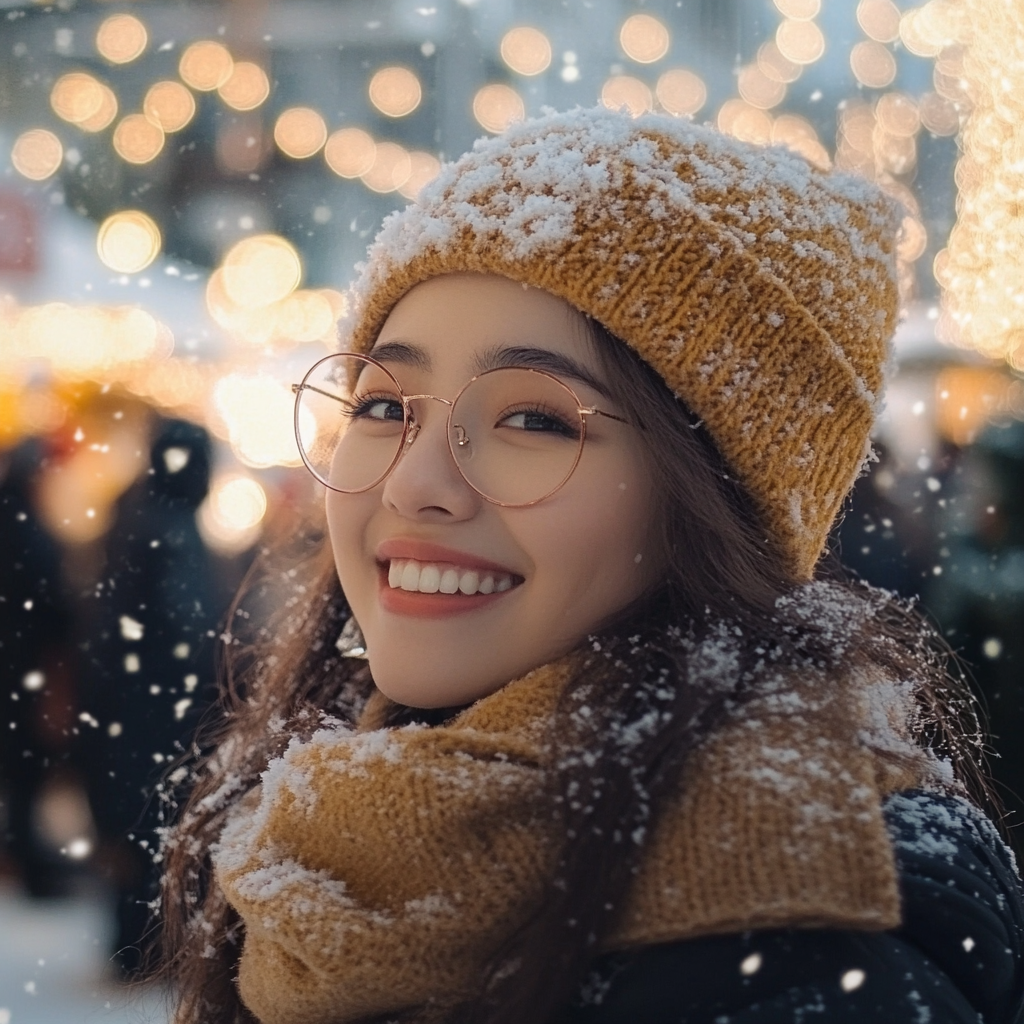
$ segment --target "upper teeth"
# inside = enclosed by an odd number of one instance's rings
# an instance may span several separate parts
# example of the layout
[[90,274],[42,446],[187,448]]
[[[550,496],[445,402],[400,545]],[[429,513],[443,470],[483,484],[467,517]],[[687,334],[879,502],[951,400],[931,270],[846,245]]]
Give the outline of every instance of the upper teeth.
[[498,571],[467,569],[444,563],[428,563],[407,559],[392,559],[389,566],[388,583],[391,588],[414,592],[454,594],[459,591],[466,596],[477,593],[486,594],[507,591],[514,583],[510,574]]

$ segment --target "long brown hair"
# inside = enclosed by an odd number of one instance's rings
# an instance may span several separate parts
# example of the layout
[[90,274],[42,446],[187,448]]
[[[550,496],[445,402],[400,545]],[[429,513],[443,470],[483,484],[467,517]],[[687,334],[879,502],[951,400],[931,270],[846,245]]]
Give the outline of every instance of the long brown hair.
[[[557,803],[568,842],[542,905],[496,954],[473,1002],[452,1009],[449,1020],[469,1024],[538,1024],[571,998],[611,926],[643,846],[632,839],[645,833],[695,744],[712,731],[768,661],[842,671],[871,664],[915,685],[918,713],[913,726],[920,741],[950,759],[962,787],[982,798],[985,788],[978,766],[979,728],[968,691],[948,669],[946,649],[915,612],[889,595],[844,579],[828,558],[815,585],[795,579],[761,525],[758,514],[703,428],[649,367],[596,323],[593,340],[624,415],[635,424],[660,491],[658,520],[666,573],[661,583],[585,644],[579,672],[566,688],[558,712]],[[349,613],[325,544],[315,534],[305,539],[309,552],[290,568],[274,570],[295,592],[275,622],[228,661],[218,719],[208,728],[184,785],[191,791],[166,844],[160,945],[166,973],[179,992],[177,1024],[239,1024],[255,1020],[240,1001],[234,981],[244,938],[241,922],[212,882],[209,849],[218,836],[226,811],[255,786],[260,773],[291,737],[316,729],[323,712],[355,722],[374,688],[366,665],[341,657],[334,644]],[[452,710],[424,714],[392,705],[388,722],[444,720]],[[814,599],[842,607],[841,625],[806,614]],[[727,633],[732,657],[709,665],[708,646]]]

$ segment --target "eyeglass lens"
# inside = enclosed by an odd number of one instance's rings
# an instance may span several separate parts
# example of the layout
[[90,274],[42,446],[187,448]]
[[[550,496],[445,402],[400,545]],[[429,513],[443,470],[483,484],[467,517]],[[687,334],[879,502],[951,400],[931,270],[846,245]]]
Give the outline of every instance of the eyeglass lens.
[[[483,496],[505,505],[528,505],[545,497],[564,483],[577,463],[583,438],[583,419],[574,393],[554,378],[531,369],[505,368],[480,375],[461,392],[450,414],[449,445],[457,465],[467,482]],[[319,480],[337,491],[352,492],[367,490],[382,480],[397,462],[406,436],[406,407],[398,381],[385,369],[356,355],[339,354],[320,361],[306,376],[296,398],[296,432],[305,463]],[[409,405],[420,406],[430,399],[414,399]],[[421,408],[411,410],[414,419]]]

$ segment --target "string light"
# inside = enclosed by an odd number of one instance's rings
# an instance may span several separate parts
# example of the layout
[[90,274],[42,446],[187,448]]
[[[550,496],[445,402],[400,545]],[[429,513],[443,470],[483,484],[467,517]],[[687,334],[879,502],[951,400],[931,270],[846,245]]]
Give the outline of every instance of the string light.
[[44,129],[31,129],[18,136],[11,151],[11,161],[16,170],[24,177],[34,181],[42,181],[52,176],[60,167],[63,157],[63,147],[58,137],[53,133]]
[[118,14],[105,18],[96,34],[96,46],[99,53],[112,63],[121,64],[128,63],[139,57],[145,50],[148,40],[148,34],[144,24],[135,16],[128,14]]
[[286,109],[277,119],[274,129],[274,138],[279,149],[288,156],[297,159],[305,159],[313,156],[324,146],[327,136],[326,125],[322,116],[313,108],[301,106]]
[[196,112],[195,100],[189,89],[175,81],[168,80],[158,82],[151,86],[145,96],[143,103],[143,111],[146,117],[166,133],[177,132],[190,123]]
[[623,75],[617,75],[606,80],[601,91],[601,101],[604,106],[613,110],[625,108],[634,118],[653,109],[653,96],[647,85],[635,77]]
[[161,128],[143,114],[131,114],[122,119],[115,130],[113,137],[113,146],[120,157],[131,164],[144,164],[153,160],[162,151],[165,136]]
[[185,49],[179,62],[179,75],[186,84],[198,91],[214,91],[224,84],[231,75],[234,63],[230,53],[223,44],[208,40],[193,43]]
[[302,268],[298,253],[292,244],[282,237],[271,234],[261,234],[248,237],[235,244],[227,253],[222,264],[223,283],[226,294],[235,305],[252,309],[258,309],[284,298],[299,285],[302,274]]
[[143,212],[136,210],[124,210],[111,215],[102,222],[97,237],[97,252],[102,262],[114,271],[126,274],[137,273],[150,265],[159,253],[162,244],[161,233],[155,221]]
[[552,55],[551,45],[546,35],[535,27],[521,26],[510,30],[501,38],[500,51],[502,58],[512,71],[525,76],[532,76],[540,74],[550,66]]
[[659,19],[647,14],[636,14],[627,18],[620,29],[619,40],[623,50],[631,59],[639,63],[653,63],[661,59],[667,54],[670,44],[670,36],[667,28]]
[[372,137],[364,130],[355,127],[340,129],[332,133],[325,144],[324,153],[326,161],[331,170],[341,177],[350,179],[359,177],[368,172],[373,165],[376,151],[376,145]]
[[702,79],[693,72],[685,69],[672,69],[659,76],[655,91],[658,101],[665,110],[677,116],[694,116],[707,102],[707,89]]
[[515,90],[504,84],[495,83],[481,87],[474,96],[472,107],[475,118],[484,129],[495,134],[505,131],[511,123],[521,120],[525,117],[525,106],[522,99]]
[[268,98],[270,91],[269,79],[263,69],[257,64],[246,61],[242,61],[234,63],[230,76],[217,89],[220,98],[228,106],[239,111],[249,111],[257,108]]
[[413,72],[406,68],[398,66],[379,69],[370,80],[368,92],[371,102],[379,111],[387,116],[396,118],[405,116],[413,112],[420,104],[422,97],[422,90],[419,80]]

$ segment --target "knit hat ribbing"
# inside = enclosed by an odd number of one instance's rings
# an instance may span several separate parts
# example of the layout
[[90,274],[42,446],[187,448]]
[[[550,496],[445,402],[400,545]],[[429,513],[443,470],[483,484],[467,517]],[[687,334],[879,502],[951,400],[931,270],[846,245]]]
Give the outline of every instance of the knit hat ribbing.
[[861,469],[881,391],[888,344],[895,328],[898,302],[894,250],[901,212],[872,184],[849,175],[819,172],[790,151],[746,145],[710,128],[660,115],[629,116],[599,108],[552,114],[514,126],[500,137],[480,141],[423,190],[415,203],[386,220],[354,285],[348,317],[342,323],[344,348],[367,352],[394,305],[413,285],[444,273],[489,272],[554,293],[602,324],[640,354],[704,423],[723,455],[754,499],[773,540],[799,578],[811,575],[838,509]]

